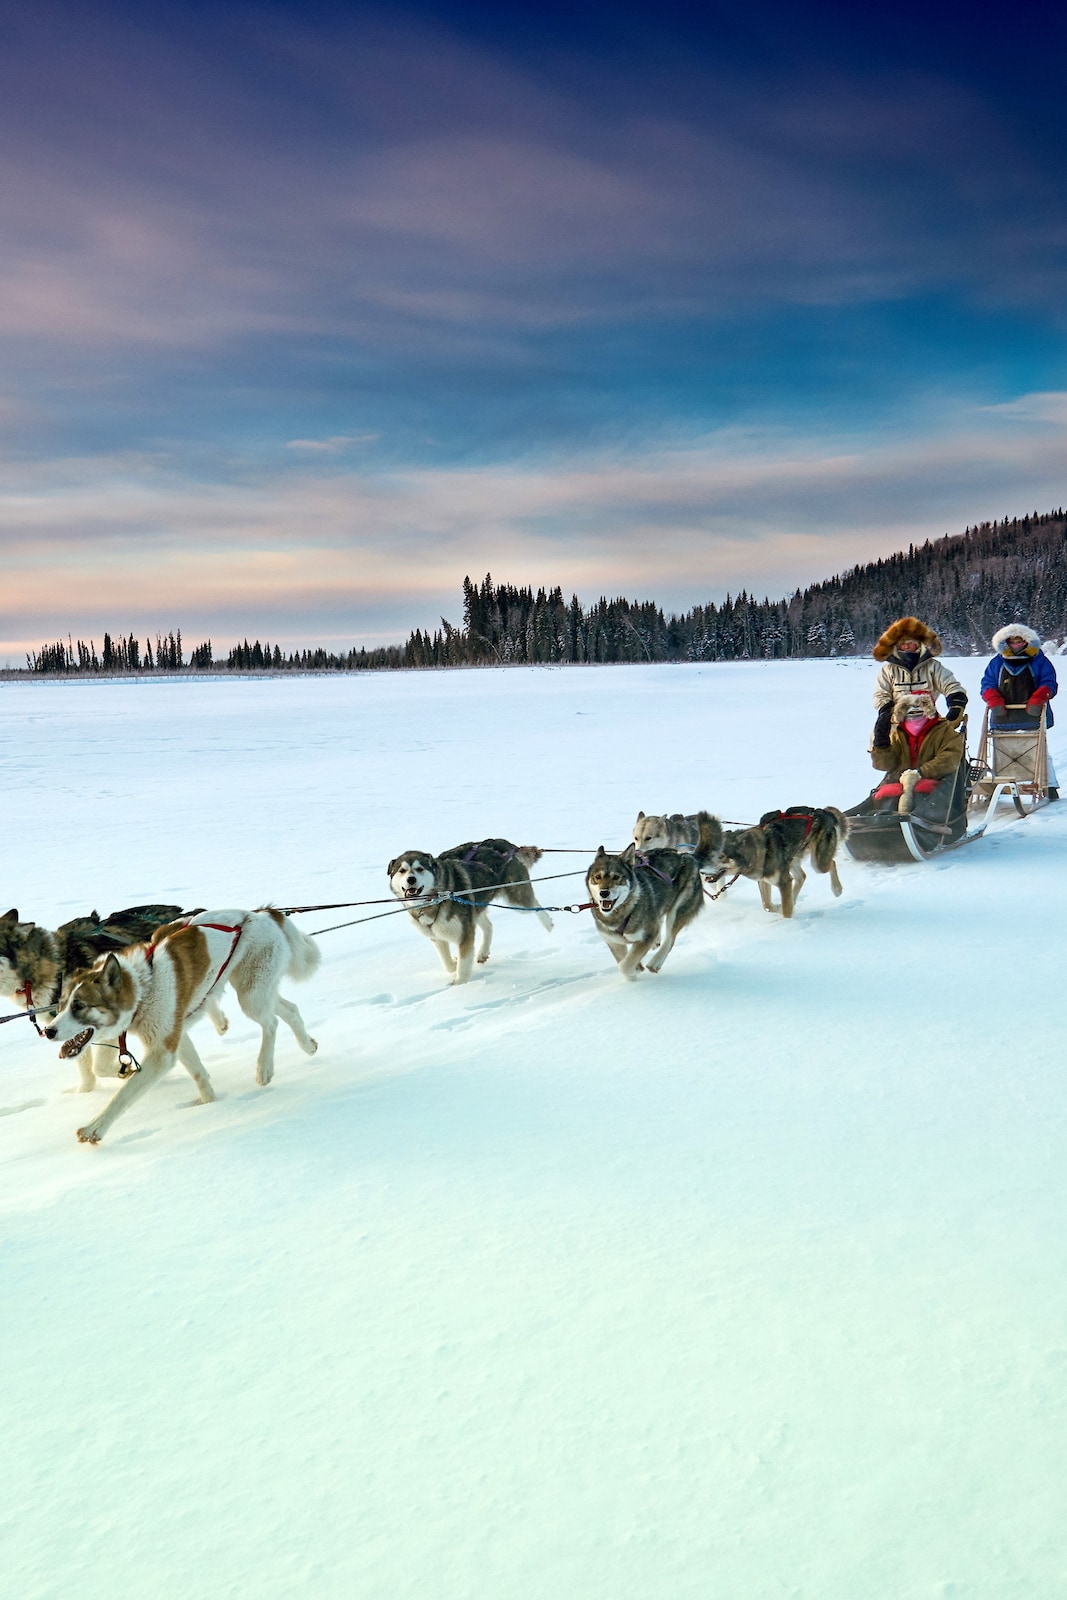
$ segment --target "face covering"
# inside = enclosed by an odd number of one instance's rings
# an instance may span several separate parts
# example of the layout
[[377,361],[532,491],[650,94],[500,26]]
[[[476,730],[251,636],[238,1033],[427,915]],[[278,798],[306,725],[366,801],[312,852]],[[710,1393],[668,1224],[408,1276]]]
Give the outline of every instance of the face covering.
[[903,726],[914,736],[920,733],[927,725],[931,719],[924,715],[906,717]]

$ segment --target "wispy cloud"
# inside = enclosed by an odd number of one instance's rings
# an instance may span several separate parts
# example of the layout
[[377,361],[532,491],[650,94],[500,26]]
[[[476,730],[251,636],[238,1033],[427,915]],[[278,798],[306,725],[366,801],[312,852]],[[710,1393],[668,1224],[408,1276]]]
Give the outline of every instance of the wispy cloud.
[[298,639],[379,637],[383,615],[391,618],[397,636],[454,608],[461,577],[490,570],[515,582],[560,583],[591,599],[607,588],[682,606],[742,588],[777,594],[923,537],[934,537],[1023,504],[1045,507],[1062,499],[1067,420],[1067,394],[1037,396],[1031,411],[965,406],[921,436],[850,442],[740,429],[674,443],[625,460],[608,454],[488,467],[323,473],[305,470],[243,483],[190,486],[154,463],[81,461],[56,465],[28,493],[0,479],[0,553],[6,577],[0,629],[10,639],[24,636],[19,616],[35,615],[46,632],[91,632],[119,622],[142,630],[166,618],[217,636],[222,626]]

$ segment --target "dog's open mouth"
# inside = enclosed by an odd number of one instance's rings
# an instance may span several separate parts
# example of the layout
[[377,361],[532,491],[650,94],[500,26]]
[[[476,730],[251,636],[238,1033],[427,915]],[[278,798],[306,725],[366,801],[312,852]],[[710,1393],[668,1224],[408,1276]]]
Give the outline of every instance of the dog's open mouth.
[[92,1038],[94,1030],[91,1026],[82,1030],[62,1045],[59,1054],[61,1059],[69,1059],[77,1057],[84,1049]]
[[417,899],[421,899],[425,897],[424,892],[416,886],[405,888],[403,898],[407,900]]

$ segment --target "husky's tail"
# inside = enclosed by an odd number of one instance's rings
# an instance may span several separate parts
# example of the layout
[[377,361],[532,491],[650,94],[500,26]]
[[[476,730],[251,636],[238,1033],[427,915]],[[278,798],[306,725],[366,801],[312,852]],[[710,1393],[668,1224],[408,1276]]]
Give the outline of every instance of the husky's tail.
[[851,826],[851,819],[837,808],[831,806],[825,808],[834,819],[837,830],[839,843],[844,841],[848,836]]
[[815,811],[811,842],[811,861],[816,870],[824,873],[829,871],[838,849],[847,837],[851,820],[835,807],[825,807]]
[[698,828],[698,838],[693,852],[698,865],[702,871],[716,868],[720,863],[722,852],[724,835],[721,821],[705,811],[699,811],[696,817]]
[[321,949],[312,937],[303,933],[294,925],[289,917],[285,916],[281,923],[281,928],[289,948],[289,963],[286,975],[298,982],[311,978],[318,969],[321,962]]
[[551,917],[539,904],[529,878],[529,868],[542,858],[542,849],[534,846],[512,846],[512,859],[508,862],[503,874],[506,885],[502,895],[509,904],[536,912],[538,919],[547,931],[551,931],[553,925]]

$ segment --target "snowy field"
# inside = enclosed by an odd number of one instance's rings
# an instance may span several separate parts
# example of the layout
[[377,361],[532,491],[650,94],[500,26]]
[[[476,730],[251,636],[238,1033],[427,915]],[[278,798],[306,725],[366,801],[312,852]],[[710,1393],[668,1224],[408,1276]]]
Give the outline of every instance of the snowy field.
[[[0,1029],[2,1593],[14,1600],[222,1600],[1061,1600],[1067,1590],[1062,1478],[1067,1410],[1067,1177],[1063,1032],[1067,803],[922,867],[864,868],[844,859],[842,900],[811,875],[792,924],[762,913],[755,885],[740,882],[683,934],[662,975],[623,983],[587,912],[545,934],[533,918],[500,911],[491,965],[455,989],[405,915],[325,935],[323,970],[296,997],[321,1050],[308,1060],[282,1030],[273,1085],[254,1087],[256,1036],[229,996],[230,1037],[196,1031],[219,1101],[199,1107],[180,1069],[91,1149],[74,1132],[115,1085],[75,1096],[76,1070],[20,1021]],[[855,802],[868,788],[873,662],[537,669],[269,681],[0,686],[5,844],[2,901],[45,925],[153,899],[213,907],[379,898],[391,855],[491,835],[556,847],[625,843],[637,810],[709,808],[746,821],[772,805]],[[541,889],[549,904],[584,898],[577,876]],[[952,663],[976,698],[981,660]],[[540,871],[585,867],[588,857],[548,856]],[[337,912],[301,920],[310,931],[345,918]]]

